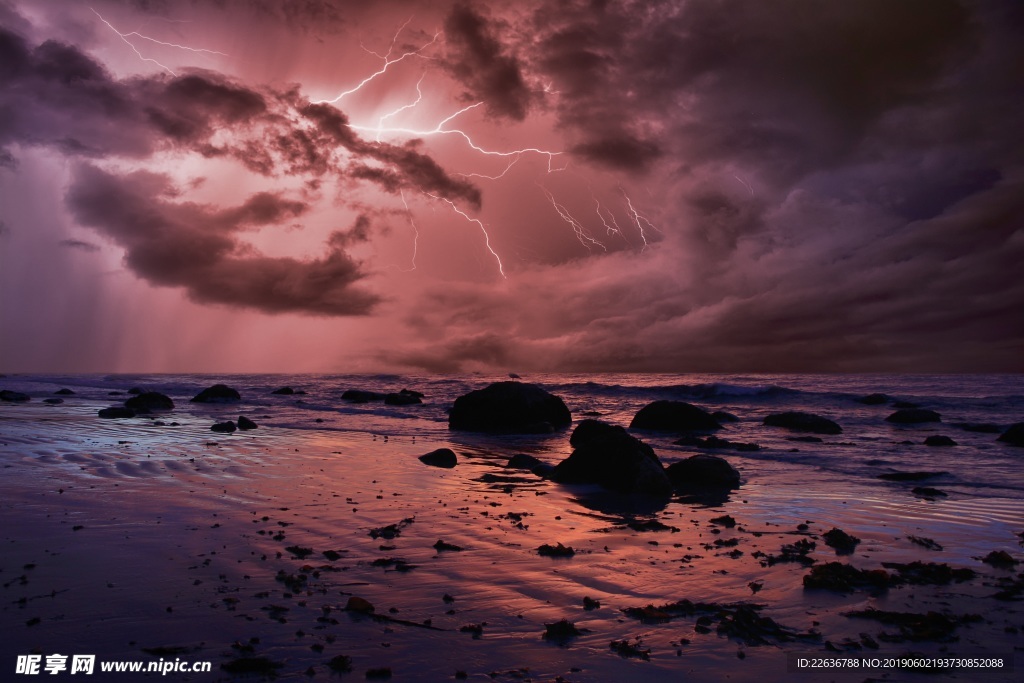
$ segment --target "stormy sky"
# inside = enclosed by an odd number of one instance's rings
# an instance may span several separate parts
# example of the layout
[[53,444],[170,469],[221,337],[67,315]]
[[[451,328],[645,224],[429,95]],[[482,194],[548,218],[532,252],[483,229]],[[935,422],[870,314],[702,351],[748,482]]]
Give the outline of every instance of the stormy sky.
[[766,0],[481,2],[200,0],[0,0],[0,371],[299,372],[409,371],[896,372],[1024,371],[1024,6],[1020,2],[932,0],[829,2]]

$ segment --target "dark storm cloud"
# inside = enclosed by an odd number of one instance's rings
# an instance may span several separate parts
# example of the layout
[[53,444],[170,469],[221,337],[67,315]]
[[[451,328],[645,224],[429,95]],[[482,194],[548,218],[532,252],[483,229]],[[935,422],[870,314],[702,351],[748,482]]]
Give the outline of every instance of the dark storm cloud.
[[[823,163],[834,163],[852,152],[868,126],[891,109],[937,93],[946,68],[971,52],[974,32],[966,10],[954,0],[898,2],[806,3],[793,0],[765,3],[726,0],[709,2],[644,4],[626,2],[549,4],[537,12],[534,20],[540,43],[533,65],[551,77],[563,95],[557,108],[564,127],[580,136],[579,151],[623,148],[626,168],[643,158],[627,152],[639,149],[663,150],[669,146],[689,163],[723,158],[773,164],[775,174],[791,178]],[[654,119],[661,123],[654,129],[645,124]]]
[[136,274],[157,285],[183,287],[194,301],[252,308],[270,313],[296,312],[314,315],[359,315],[369,313],[378,298],[356,286],[364,276],[357,263],[342,250],[347,239],[330,239],[321,258],[306,261],[261,255],[240,242],[238,232],[301,216],[307,205],[268,193],[256,193],[240,206],[224,209],[187,202],[170,201],[176,192],[167,176],[140,171],[120,177],[85,163],[76,168],[67,199],[69,209],[81,224],[93,227],[125,249],[125,262]]
[[508,54],[505,47],[496,35],[499,29],[484,16],[469,6],[459,3],[452,8],[445,22],[445,38],[449,48],[447,68],[468,90],[467,98],[485,102],[488,113],[520,121],[525,118],[530,107],[532,96],[524,78],[520,64],[514,55]]
[[[364,141],[354,134],[344,113],[326,104],[311,104],[294,89],[283,91],[251,87],[209,71],[115,79],[105,67],[75,46],[50,40],[34,47],[19,34],[0,27],[0,166],[14,168],[17,161],[5,145],[45,146],[69,157],[148,160],[161,153],[235,158],[252,171],[268,177],[295,176],[314,187],[321,177],[332,175],[350,183],[369,182],[392,194],[405,189],[433,194],[479,208],[482,194],[473,184],[452,177],[414,141],[404,145]],[[127,250],[125,262],[136,274],[157,285],[183,286],[194,300],[256,308],[270,312],[293,311],[312,314],[347,315],[367,313],[378,299],[352,285],[365,276],[343,248],[357,241],[352,235],[366,235],[366,227],[327,242],[325,256],[312,262],[247,253],[235,233],[257,226],[281,224],[302,215],[307,207],[272,194],[256,194],[241,206],[223,210],[170,200],[171,184],[165,176],[140,173],[118,175],[87,165],[78,167],[68,199],[71,210],[85,224],[105,234]]]

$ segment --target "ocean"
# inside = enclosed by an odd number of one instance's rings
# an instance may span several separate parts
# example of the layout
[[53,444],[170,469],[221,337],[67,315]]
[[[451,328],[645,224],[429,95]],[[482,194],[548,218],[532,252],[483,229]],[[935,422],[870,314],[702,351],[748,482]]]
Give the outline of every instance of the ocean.
[[[1024,377],[1017,375],[835,375],[551,374],[522,376],[563,399],[576,422],[588,416],[626,427],[640,408],[656,399],[680,400],[737,417],[715,435],[759,450],[679,445],[678,435],[636,431],[666,465],[704,451],[727,459],[742,475],[739,489],[711,500],[680,495],[645,506],[587,485],[566,486],[505,466],[511,456],[525,452],[552,466],[571,454],[570,428],[549,434],[493,435],[448,430],[448,412],[457,397],[508,376],[360,375],[41,374],[0,376],[0,389],[26,393],[30,402],[0,402],[0,598],[1,671],[25,653],[92,653],[105,660],[201,660],[213,663],[213,674],[172,672],[165,680],[235,681],[234,667],[263,666],[279,680],[338,681],[329,662],[349,661],[358,679],[521,681],[823,680],[819,673],[792,669],[797,657],[950,655],[999,659],[1007,665],[985,672],[986,680],[1015,680],[1008,666],[1023,646],[1024,449],[998,441],[999,434],[1024,418]],[[174,410],[126,419],[99,419],[98,410],[123,403],[134,389],[165,393],[175,402]],[[809,573],[834,563],[889,577],[889,586],[807,587]],[[766,415],[788,411],[812,412],[839,423],[842,433],[814,437],[763,424]],[[340,397],[350,389],[387,393],[406,389],[423,393],[422,404],[351,403]],[[236,404],[197,404],[188,399],[214,383],[228,384],[242,395]],[[939,412],[941,421],[904,426],[885,421],[901,405]],[[454,469],[429,468],[415,457],[445,446],[459,455]],[[828,679],[858,681],[894,672],[875,665],[828,673]],[[903,672],[900,680],[976,679],[977,671]],[[259,428],[225,435],[209,427],[244,414]],[[832,548],[823,539],[836,527],[860,541],[851,553]],[[575,626],[566,639],[546,638],[547,628],[565,619]],[[560,543],[575,550],[572,557],[545,557],[539,548]],[[345,609],[353,596],[377,605],[373,614]],[[925,446],[929,436],[948,436],[955,445]],[[1011,564],[992,564],[991,553],[1005,553]],[[871,405],[858,400],[880,392],[886,399]]]

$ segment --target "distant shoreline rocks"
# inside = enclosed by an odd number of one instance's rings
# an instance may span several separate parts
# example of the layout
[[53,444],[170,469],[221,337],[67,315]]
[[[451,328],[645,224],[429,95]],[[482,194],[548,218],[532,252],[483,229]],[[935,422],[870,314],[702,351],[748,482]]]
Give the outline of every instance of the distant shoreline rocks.
[[931,410],[916,408],[905,408],[896,411],[884,419],[888,422],[898,424],[915,424],[935,422],[941,422],[941,417],[939,413]]
[[237,390],[222,384],[217,384],[203,390],[190,400],[191,402],[200,403],[223,403],[240,401],[241,397]]

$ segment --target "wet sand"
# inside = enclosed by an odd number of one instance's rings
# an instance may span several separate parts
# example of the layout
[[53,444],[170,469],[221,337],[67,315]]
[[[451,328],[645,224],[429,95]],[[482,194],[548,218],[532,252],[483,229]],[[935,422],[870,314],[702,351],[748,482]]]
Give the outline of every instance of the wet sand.
[[[849,655],[886,658],[908,654],[1008,658],[1024,646],[1022,602],[991,597],[1020,578],[1021,565],[1000,569],[980,560],[995,549],[1020,560],[1024,513],[1011,499],[954,497],[931,500],[908,495],[909,484],[851,482],[825,473],[808,480],[809,467],[725,456],[744,474],[744,487],[714,505],[675,501],[648,514],[632,514],[593,487],[565,487],[504,466],[514,453],[528,452],[553,465],[569,454],[568,432],[544,438],[508,439],[455,435],[445,443],[349,432],[265,428],[232,435],[213,434],[205,417],[176,413],[181,426],[155,426],[148,420],[98,420],[91,408],[31,404],[5,408],[1,416],[0,625],[9,672],[18,654],[91,653],[104,660],[209,659],[213,673],[171,674],[165,680],[219,681],[239,678],[221,665],[260,657],[275,665],[277,680],[339,680],[327,663],[341,654],[350,658],[349,681],[390,670],[392,680],[536,680],[598,681],[759,680],[933,680],[937,674],[877,669],[791,672],[787,657]],[[806,555],[818,565],[838,561],[871,571],[887,563],[934,562],[973,570],[975,577],[942,585],[894,585],[885,590],[864,586],[846,592],[804,589],[810,567],[795,561],[764,565],[786,545],[804,540],[816,543]],[[846,614],[871,608],[891,612],[942,613],[952,625],[942,635]],[[852,554],[840,556],[821,536],[835,526],[861,539]],[[441,446],[460,454],[455,469],[428,468],[416,457]],[[1013,671],[939,672],[957,680],[1016,680]],[[546,625],[565,619],[580,633],[562,639],[544,638]],[[542,557],[537,547],[561,543],[575,550],[571,557]],[[343,609],[353,595],[373,603],[373,614]],[[771,618],[746,629],[741,622],[750,615]],[[716,606],[685,610],[682,600]],[[663,458],[693,452],[658,449]],[[919,539],[930,539],[943,550],[925,548]],[[462,548],[438,550],[437,541]]]

